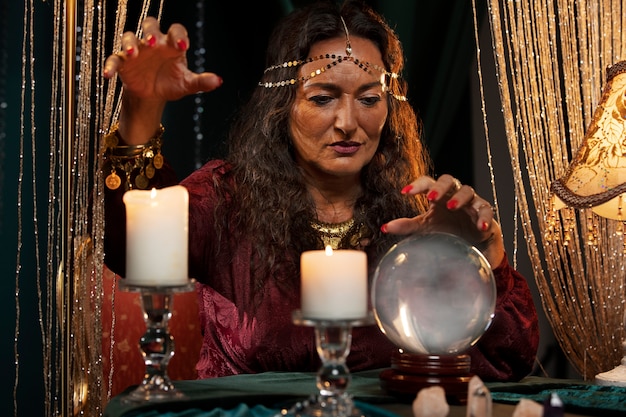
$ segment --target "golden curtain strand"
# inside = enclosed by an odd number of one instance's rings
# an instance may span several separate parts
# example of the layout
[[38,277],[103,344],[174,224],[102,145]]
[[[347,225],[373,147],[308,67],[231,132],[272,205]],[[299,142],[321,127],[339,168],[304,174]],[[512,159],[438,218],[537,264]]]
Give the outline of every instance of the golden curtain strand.
[[521,224],[545,312],[558,341],[573,366],[587,380],[616,366],[622,357],[621,340],[625,336],[623,319],[625,274],[622,223],[595,216],[590,210],[575,211],[567,208],[560,211],[553,211],[550,184],[565,173],[572,157],[580,146],[602,93],[607,67],[623,59],[626,48],[626,2],[613,0],[532,0],[510,1],[488,0],[490,25],[508,146],[515,183],[515,192]]
[[[49,127],[39,129],[49,132],[49,179],[47,200],[47,253],[36,253],[36,264],[46,263],[45,277],[37,277],[39,294],[39,319],[43,347],[43,381],[46,392],[45,415],[75,415],[100,416],[111,394],[110,386],[104,386],[102,359],[102,331],[101,316],[103,297],[103,188],[100,178],[101,162],[101,135],[108,129],[119,107],[119,89],[115,79],[107,83],[101,75],[104,61],[112,51],[105,43],[113,38],[113,50],[119,50],[121,34],[126,23],[127,0],[109,4],[104,0],[65,1],[57,0],[43,4],[54,9],[52,55]],[[22,79],[27,87],[22,89],[22,129],[29,125],[33,160],[39,150],[35,143],[35,96],[49,94],[38,87],[35,81],[35,60],[33,44],[46,42],[50,37],[34,25],[37,4],[28,0],[24,4],[24,27],[22,55]],[[15,353],[16,375],[19,375],[20,281],[33,278],[20,275],[21,244],[18,236],[16,284],[16,310]],[[137,26],[151,12],[160,17],[163,0],[143,0]],[[23,178],[28,166],[19,164],[18,202],[22,200]],[[22,381],[16,376],[13,391],[15,416],[20,414],[15,394]],[[23,129],[20,135],[21,156],[25,154],[27,136]],[[115,22],[106,22],[108,7],[116,7]],[[34,220],[37,227],[36,208],[43,200],[36,193],[32,196],[35,209]],[[35,191],[38,176],[33,162],[31,174]]]

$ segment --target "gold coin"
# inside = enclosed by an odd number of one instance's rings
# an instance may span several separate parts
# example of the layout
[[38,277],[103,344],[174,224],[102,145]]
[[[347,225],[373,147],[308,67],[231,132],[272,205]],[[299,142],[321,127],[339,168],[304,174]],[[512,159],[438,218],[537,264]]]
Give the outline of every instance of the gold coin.
[[155,167],[151,164],[149,164],[145,169],[145,174],[148,179],[152,179],[154,177],[155,173]]
[[117,146],[119,142],[119,141],[115,132],[110,132],[104,136],[104,142],[106,147],[108,148],[112,148]]
[[111,174],[106,177],[105,182],[106,186],[110,189],[113,190],[118,189],[121,184],[121,180],[119,176],[113,171]]
[[147,188],[149,182],[147,178],[143,174],[139,174],[135,179],[135,184],[136,184],[138,188],[143,189]]
[[163,162],[163,157],[160,153],[156,155],[155,154],[153,161],[152,161],[155,168],[158,169],[162,168],[164,161]]

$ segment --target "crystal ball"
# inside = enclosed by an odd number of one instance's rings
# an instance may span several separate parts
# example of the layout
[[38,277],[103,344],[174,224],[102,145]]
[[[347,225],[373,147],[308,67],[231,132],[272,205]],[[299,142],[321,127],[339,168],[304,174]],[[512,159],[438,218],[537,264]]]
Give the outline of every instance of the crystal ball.
[[494,315],[496,298],[495,280],[489,263],[481,252],[458,236],[440,232],[432,232],[408,237],[394,245],[381,259],[374,273],[371,295],[374,314],[378,326],[388,339],[404,352],[433,355],[460,354],[478,341],[490,325]]

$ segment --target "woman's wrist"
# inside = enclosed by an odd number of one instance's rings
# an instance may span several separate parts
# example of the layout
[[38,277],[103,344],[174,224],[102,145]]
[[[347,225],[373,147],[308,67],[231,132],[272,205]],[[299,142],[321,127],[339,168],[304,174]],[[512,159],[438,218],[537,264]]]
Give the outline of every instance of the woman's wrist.
[[135,98],[128,95],[122,95],[122,105],[117,128],[118,136],[121,140],[120,145],[147,145],[161,126],[162,115],[166,104],[160,100],[150,100]]
[[157,170],[163,166],[164,159],[161,154],[162,140],[164,129],[161,124],[147,144],[127,145],[121,136],[118,125],[114,124],[103,139],[104,147],[104,164],[105,184],[109,189],[114,190],[124,184],[125,189],[139,188],[146,189]]

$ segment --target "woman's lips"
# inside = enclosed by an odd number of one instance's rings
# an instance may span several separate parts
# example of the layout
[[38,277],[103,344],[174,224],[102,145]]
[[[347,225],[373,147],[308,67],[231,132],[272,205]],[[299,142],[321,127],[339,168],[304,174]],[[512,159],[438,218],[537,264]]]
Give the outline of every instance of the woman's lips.
[[355,142],[337,142],[331,145],[330,145],[335,151],[335,152],[346,155],[356,153],[359,149],[361,145],[359,143]]

